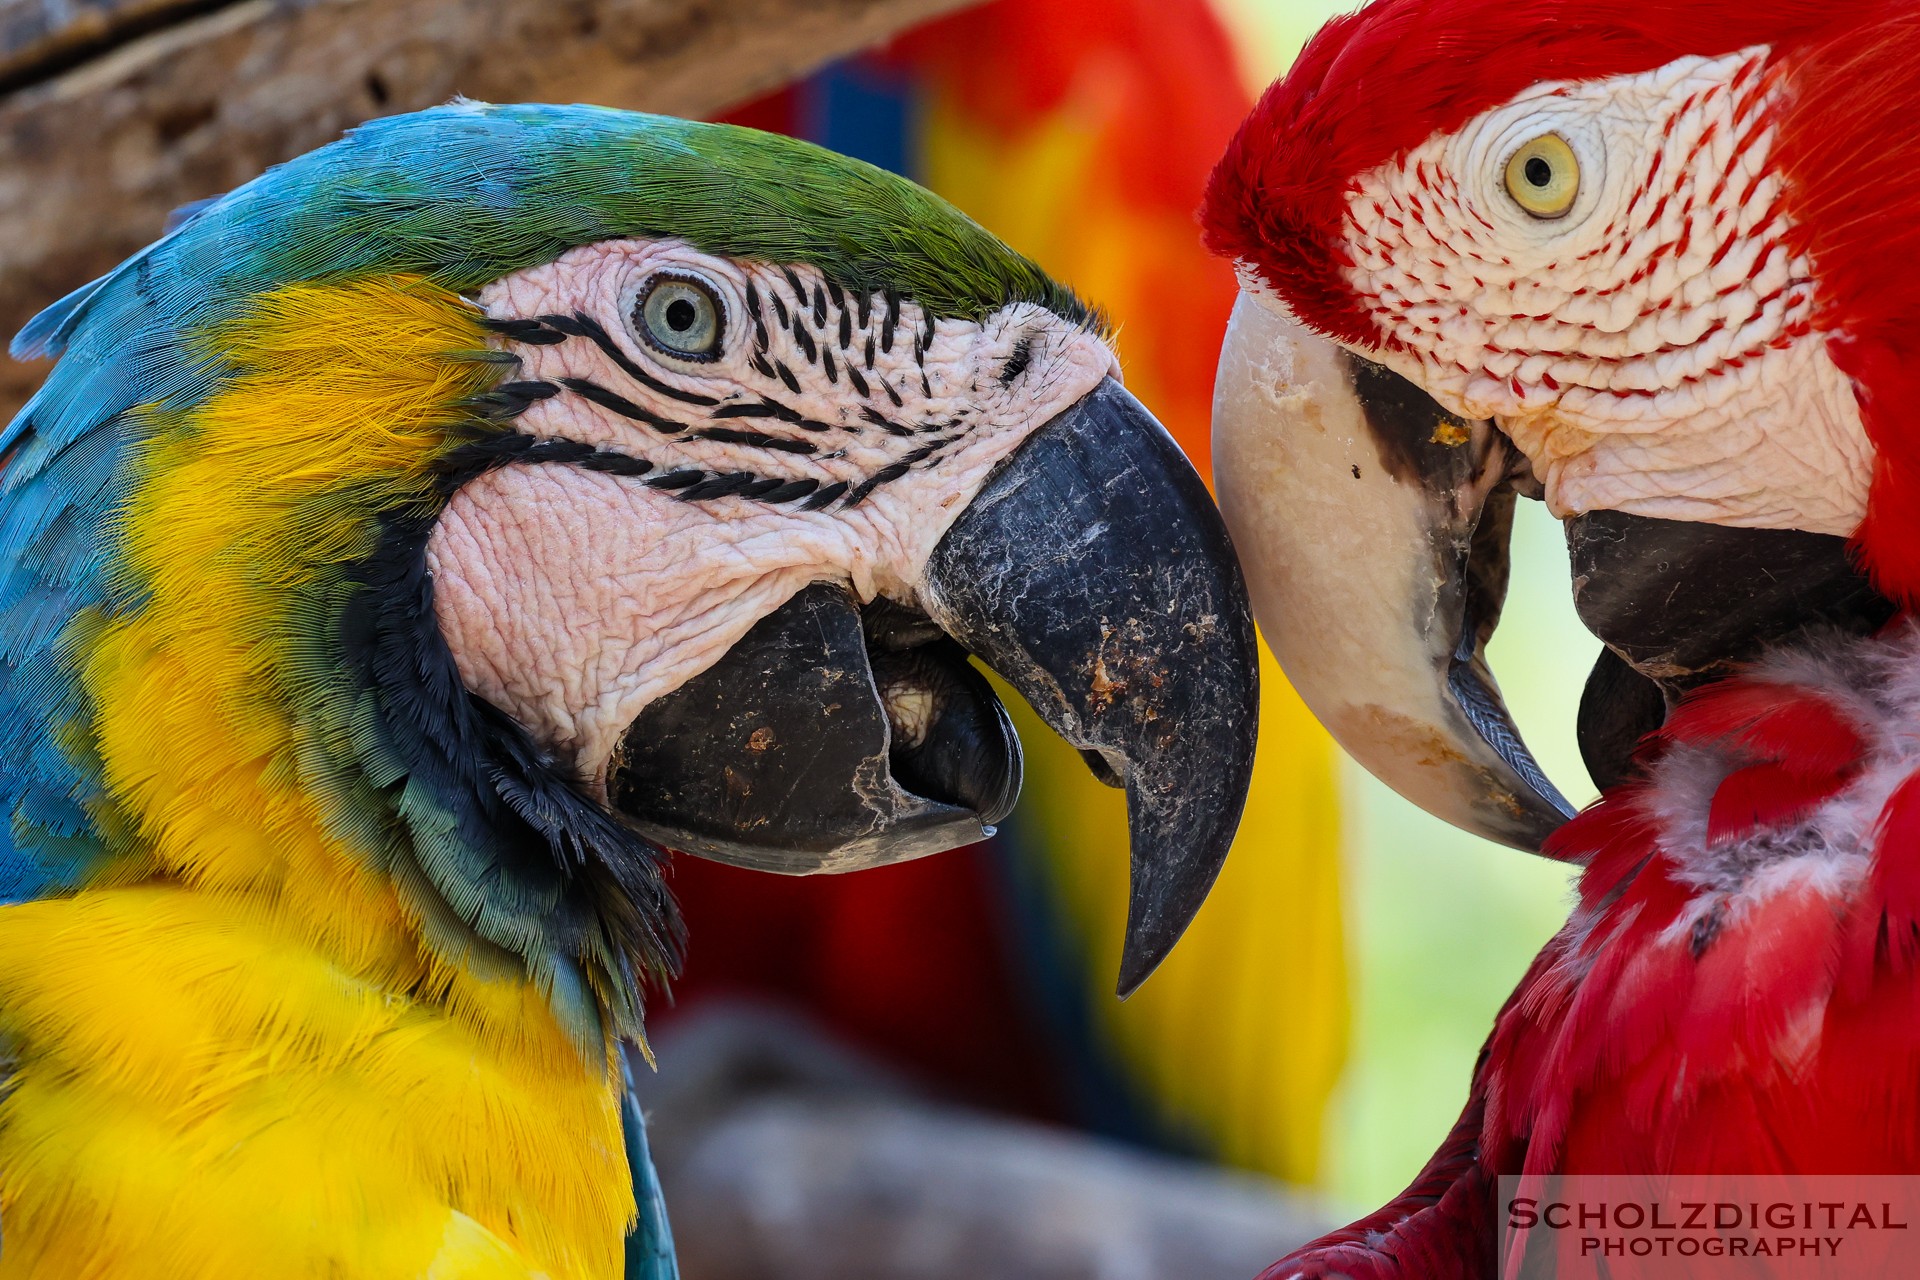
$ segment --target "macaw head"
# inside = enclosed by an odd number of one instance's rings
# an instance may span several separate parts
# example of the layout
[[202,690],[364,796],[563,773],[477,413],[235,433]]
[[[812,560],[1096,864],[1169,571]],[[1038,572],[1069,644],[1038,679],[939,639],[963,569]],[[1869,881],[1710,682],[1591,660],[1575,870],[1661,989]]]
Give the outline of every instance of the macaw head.
[[969,654],[999,673],[1130,799],[1133,881],[1123,986],[1142,980],[1197,909],[1233,831],[1251,765],[1255,653],[1239,572],[1205,489],[1164,432],[1128,393],[1098,315],[954,209],[904,180],[791,139],[608,110],[463,104],[371,124],[216,201],[132,261],[37,318],[15,349],[61,360],[10,430],[0,520],[0,713],[21,751],[0,768],[14,851],[12,897],[60,892],[108,877],[166,876],[270,897],[318,930],[341,931],[343,884],[395,885],[399,910],[442,957],[524,966],[581,1027],[638,1028],[636,979],[670,968],[679,942],[662,848],[788,873],[846,871],[979,840],[1012,806],[1021,756],[1006,714]]
[[1632,745],[1684,691],[1812,623],[1872,629],[1920,590],[1920,437],[1907,428],[1916,296],[1905,276],[1920,240],[1920,135],[1905,112],[1920,104],[1920,78],[1905,55],[1920,26],[1910,6],[1769,0],[1637,6],[1558,0],[1518,8],[1488,0],[1383,0],[1326,26],[1246,121],[1213,175],[1203,213],[1209,245],[1238,264],[1242,287],[1215,389],[1216,479],[1266,633],[1305,699],[1364,764],[1432,812],[1506,843],[1533,848],[1568,812],[1515,733],[1483,658],[1505,591],[1505,545],[1515,494],[1541,498],[1566,525],[1580,615],[1608,646],[1582,704],[1581,746],[1601,786],[1619,777]]

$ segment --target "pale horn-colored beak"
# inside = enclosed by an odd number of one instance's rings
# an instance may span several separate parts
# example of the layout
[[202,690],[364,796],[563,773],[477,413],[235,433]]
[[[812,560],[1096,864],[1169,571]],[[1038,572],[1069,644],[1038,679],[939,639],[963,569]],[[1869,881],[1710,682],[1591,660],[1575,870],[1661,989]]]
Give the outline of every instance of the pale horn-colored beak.
[[1313,712],[1356,760],[1405,798],[1456,826],[1513,847],[1534,851],[1573,811],[1526,750],[1483,656],[1504,599],[1514,491],[1505,483],[1517,456],[1493,425],[1452,416],[1411,383],[1301,326],[1273,299],[1243,291],[1233,312],[1219,366],[1212,414],[1216,491],[1245,570],[1257,620],[1287,676]]

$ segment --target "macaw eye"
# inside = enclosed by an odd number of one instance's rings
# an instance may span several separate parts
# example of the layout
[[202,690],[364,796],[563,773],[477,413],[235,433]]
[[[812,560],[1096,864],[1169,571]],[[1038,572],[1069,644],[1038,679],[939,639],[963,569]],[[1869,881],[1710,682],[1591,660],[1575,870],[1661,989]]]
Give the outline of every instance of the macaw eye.
[[1564,216],[1572,206],[1578,193],[1580,176],[1578,161],[1568,143],[1557,134],[1548,133],[1526,142],[1508,160],[1505,171],[1505,185],[1508,192],[1524,211],[1535,218],[1552,219]]
[[666,354],[683,359],[706,360],[716,357],[722,342],[724,312],[715,287],[692,275],[660,275],[648,284],[633,307],[633,326],[649,344]]

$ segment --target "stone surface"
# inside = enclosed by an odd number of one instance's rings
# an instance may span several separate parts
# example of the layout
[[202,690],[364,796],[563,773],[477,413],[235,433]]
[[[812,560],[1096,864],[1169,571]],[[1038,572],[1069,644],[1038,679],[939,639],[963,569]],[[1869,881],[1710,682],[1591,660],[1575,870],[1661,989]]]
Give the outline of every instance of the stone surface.
[[[433,105],[459,94],[490,101],[583,101],[684,115],[710,114],[959,4],[963,0],[240,0],[0,0],[0,336],[9,336],[39,308],[112,266],[157,236],[170,209],[241,184],[268,166],[322,144],[366,118]],[[0,359],[0,421],[11,414],[45,370]]]

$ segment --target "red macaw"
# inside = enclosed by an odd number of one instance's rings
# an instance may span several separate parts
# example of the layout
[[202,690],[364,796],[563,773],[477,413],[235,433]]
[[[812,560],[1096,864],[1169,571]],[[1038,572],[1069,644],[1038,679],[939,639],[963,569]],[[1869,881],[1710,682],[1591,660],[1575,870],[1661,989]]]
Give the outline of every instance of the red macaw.
[[[1465,827],[1582,866],[1576,908],[1497,1017],[1457,1128],[1401,1199],[1276,1265],[1269,1277],[1496,1275],[1496,1179],[1503,1174],[1914,1174],[1920,1162],[1920,633],[1904,619],[1920,592],[1920,436],[1908,423],[1920,377],[1920,58],[1920,14],[1911,3],[1714,0],[1643,6],[1584,0],[1383,0],[1326,26],[1250,115],[1212,177],[1203,215],[1209,246],[1238,265],[1242,286],[1215,390],[1215,476],[1266,634],[1307,703],[1357,757],[1410,798]],[[1483,658],[1505,589],[1504,539],[1515,495],[1542,498],[1567,527],[1579,611],[1608,646],[1581,707],[1581,741],[1603,798],[1574,818],[1514,734]]]

